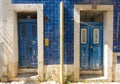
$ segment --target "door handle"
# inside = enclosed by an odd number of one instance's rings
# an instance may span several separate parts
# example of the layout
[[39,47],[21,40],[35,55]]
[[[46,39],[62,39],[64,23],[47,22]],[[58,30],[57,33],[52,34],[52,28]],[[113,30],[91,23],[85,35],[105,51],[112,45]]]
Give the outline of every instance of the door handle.
[[22,56],[26,59],[28,57],[26,56]]
[[91,49],[94,47],[90,46],[90,50]]

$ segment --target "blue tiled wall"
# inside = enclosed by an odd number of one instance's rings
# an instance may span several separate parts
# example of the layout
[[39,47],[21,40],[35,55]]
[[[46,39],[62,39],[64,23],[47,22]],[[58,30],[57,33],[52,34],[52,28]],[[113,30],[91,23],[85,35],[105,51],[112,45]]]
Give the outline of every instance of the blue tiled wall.
[[[114,41],[113,44],[114,46],[113,51],[116,52],[120,52],[120,20],[119,22],[120,18],[118,18],[118,14],[120,11],[120,0],[116,0],[116,2],[114,2],[114,30],[113,35],[114,33],[113,40]],[[118,25],[119,27],[119,31],[117,33]]]
[[[59,64],[60,62],[60,45],[59,47],[60,42],[59,40],[60,34],[59,36],[60,32],[59,30],[60,26],[59,28],[60,12],[60,1],[63,1],[65,5],[64,4],[65,13],[64,11],[65,18],[64,22],[65,26],[65,37],[64,41],[65,45],[65,61],[64,59],[65,64],[73,64],[74,60],[74,19],[73,21],[74,17],[74,4],[96,4],[94,3],[101,4],[114,4],[115,6],[114,27],[114,38],[116,38],[116,31],[117,19],[116,14],[117,16],[118,11],[120,11],[120,5],[119,7],[120,1],[118,0],[12,0],[12,2],[16,4],[19,3],[25,3],[29,4],[30,3],[40,3],[44,4],[44,16],[48,16],[49,20],[45,22],[44,23],[44,38],[49,38],[50,40],[50,46],[46,47],[45,45],[44,50],[44,63],[47,64]],[[116,45],[120,44],[119,42],[114,42],[114,45]],[[119,50],[120,52],[120,49],[116,48],[118,49],[114,49],[112,50],[117,51]],[[118,3],[115,2],[117,1]]]

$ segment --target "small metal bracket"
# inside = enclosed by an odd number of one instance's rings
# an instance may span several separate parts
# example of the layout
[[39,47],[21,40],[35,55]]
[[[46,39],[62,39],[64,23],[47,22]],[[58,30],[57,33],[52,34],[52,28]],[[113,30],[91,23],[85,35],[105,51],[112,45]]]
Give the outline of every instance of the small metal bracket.
[[49,17],[48,16],[44,16],[44,21],[47,22],[49,21]]

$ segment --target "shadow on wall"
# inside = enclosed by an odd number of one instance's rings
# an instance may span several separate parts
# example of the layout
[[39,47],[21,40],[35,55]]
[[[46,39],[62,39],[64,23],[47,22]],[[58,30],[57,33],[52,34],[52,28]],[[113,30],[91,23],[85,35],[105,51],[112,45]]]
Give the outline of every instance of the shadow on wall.
[[4,60],[3,55],[3,44],[4,43],[0,42],[0,79],[2,75],[2,73],[3,61]]

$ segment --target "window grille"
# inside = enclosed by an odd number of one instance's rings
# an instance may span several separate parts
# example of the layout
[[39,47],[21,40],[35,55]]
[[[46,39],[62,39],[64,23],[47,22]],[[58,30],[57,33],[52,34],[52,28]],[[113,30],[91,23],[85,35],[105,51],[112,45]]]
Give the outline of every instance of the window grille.
[[18,19],[37,19],[37,13],[36,12],[34,13],[35,12],[31,13],[25,13],[21,12],[23,13],[18,13]]

